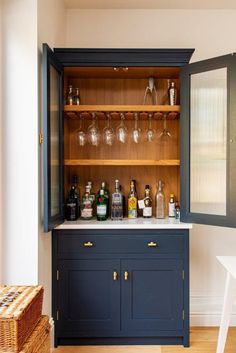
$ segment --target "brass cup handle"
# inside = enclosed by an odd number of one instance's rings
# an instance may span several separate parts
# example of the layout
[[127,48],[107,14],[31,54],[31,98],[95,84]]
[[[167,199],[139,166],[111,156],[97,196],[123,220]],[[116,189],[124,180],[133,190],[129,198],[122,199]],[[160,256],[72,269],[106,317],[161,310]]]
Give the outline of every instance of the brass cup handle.
[[93,247],[93,243],[89,241],[87,242],[86,242],[83,244],[85,248],[86,247]]
[[127,281],[129,276],[129,275],[128,271],[125,271],[124,274],[124,280]]
[[148,243],[148,247],[157,247],[158,246],[156,242],[151,241],[151,242]]
[[118,277],[118,275],[117,271],[114,271],[113,274],[113,280],[116,281],[117,281]]

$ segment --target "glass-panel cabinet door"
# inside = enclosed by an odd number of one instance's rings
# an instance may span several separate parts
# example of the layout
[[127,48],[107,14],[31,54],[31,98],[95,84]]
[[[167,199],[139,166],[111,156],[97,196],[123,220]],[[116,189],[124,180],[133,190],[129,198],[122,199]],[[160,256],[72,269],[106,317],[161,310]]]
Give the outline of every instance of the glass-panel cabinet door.
[[235,170],[235,145],[236,141],[235,134],[236,105],[231,98],[236,94],[236,62],[235,55],[229,55],[191,64],[183,68],[181,75],[181,158],[181,203],[182,207],[181,220],[213,225],[236,226],[236,215],[234,211],[236,204],[236,198],[233,191],[233,181],[236,175]]
[[47,232],[51,230],[63,221],[63,131],[62,110],[63,98],[62,94],[63,74],[63,68],[56,58],[52,50],[45,44],[43,46],[43,117],[44,151],[44,231]]

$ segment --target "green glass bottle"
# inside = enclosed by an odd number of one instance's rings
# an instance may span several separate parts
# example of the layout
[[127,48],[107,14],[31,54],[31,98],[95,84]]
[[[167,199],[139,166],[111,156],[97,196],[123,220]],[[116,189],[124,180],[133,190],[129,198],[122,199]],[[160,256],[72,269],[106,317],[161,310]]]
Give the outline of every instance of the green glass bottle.
[[100,189],[99,196],[97,198],[97,220],[99,221],[103,221],[107,220],[107,216],[108,200],[104,193],[104,189]]

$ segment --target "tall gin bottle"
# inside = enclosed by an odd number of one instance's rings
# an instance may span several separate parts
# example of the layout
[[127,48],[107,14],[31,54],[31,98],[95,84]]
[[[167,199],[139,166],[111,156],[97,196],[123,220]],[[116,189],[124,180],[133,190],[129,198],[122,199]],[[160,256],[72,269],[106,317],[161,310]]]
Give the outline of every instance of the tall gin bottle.
[[115,180],[115,191],[112,195],[111,212],[111,219],[114,220],[122,220],[123,218],[123,196],[120,190],[120,185],[119,180]]
[[159,180],[158,183],[158,187],[156,195],[156,218],[161,219],[165,217],[165,199],[163,191],[163,184],[161,180]]

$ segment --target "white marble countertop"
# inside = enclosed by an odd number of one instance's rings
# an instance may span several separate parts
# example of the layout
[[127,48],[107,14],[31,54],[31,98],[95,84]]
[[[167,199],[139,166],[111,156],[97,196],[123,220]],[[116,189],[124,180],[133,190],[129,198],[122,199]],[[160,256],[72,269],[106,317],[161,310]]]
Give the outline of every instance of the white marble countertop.
[[82,220],[72,221],[66,221],[62,224],[54,229],[191,229],[193,224],[180,222],[180,221],[173,218],[158,219],[154,218],[144,219],[145,218],[129,219],[125,218],[121,221],[113,221],[109,219],[105,221],[97,221],[96,219],[87,221]]

